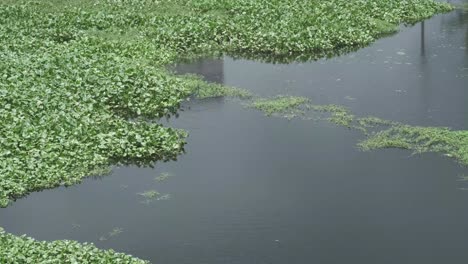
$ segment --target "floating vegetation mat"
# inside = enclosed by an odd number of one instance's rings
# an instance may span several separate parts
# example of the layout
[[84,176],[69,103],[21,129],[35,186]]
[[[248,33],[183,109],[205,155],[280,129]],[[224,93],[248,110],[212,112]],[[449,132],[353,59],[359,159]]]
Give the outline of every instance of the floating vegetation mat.
[[[313,105],[309,99],[304,97],[281,96],[269,99],[256,99],[251,102],[249,106],[263,112],[268,116],[278,116],[288,118],[300,118],[308,120],[326,120],[335,124],[363,132],[367,138],[358,144],[361,149],[366,151],[375,149],[390,148],[398,148],[412,150],[415,154],[430,152],[440,153],[447,157],[454,158],[463,165],[468,166],[468,131],[455,131],[448,128],[440,127],[429,127],[411,126],[392,121],[385,120],[375,117],[368,117],[358,118],[354,115],[345,107],[336,105]],[[316,115],[322,113],[327,116]]]
[[396,124],[388,129],[373,134],[366,140],[360,143],[359,146],[365,150],[369,150],[383,148],[399,148],[411,150],[417,153],[434,152],[443,154],[448,157],[456,159],[463,165],[468,166],[468,131],[454,131],[447,128],[433,127],[422,127]]
[[[176,114],[182,101],[196,93],[200,99],[217,95],[245,98],[251,96],[244,90],[206,84],[192,78],[175,76],[165,70],[163,66],[176,62],[177,58],[193,57],[199,54],[228,53],[261,58],[279,57],[283,63],[297,58],[292,54],[317,54],[324,56],[343,49],[347,50],[368,44],[384,34],[393,32],[399,23],[413,23],[438,13],[452,10],[450,5],[429,0],[378,0],[360,1],[338,0],[321,1],[299,0],[159,0],[60,0],[48,1],[2,0],[0,4],[0,148],[0,207],[5,207],[14,200],[34,191],[79,183],[84,177],[107,170],[114,163],[151,163],[158,160],[174,160],[184,149],[186,132],[156,124],[156,120]],[[14,263],[19,262],[40,263],[49,258],[63,264],[65,259],[76,258],[78,263],[144,263],[125,256],[98,250],[91,246],[66,241],[47,243],[1,234],[0,257]],[[345,123],[347,116],[336,116]]]
[[183,100],[195,92],[199,98],[222,96],[250,97],[250,93],[241,89],[227,89],[223,86],[205,83],[194,78],[174,76],[163,67],[183,57],[193,57],[201,53],[266,54],[283,57],[293,54],[309,54],[368,44],[380,36],[394,30],[399,23],[413,23],[438,13],[451,10],[452,6],[430,0],[347,1],[244,0],[236,1],[219,0],[103,1],[91,0],[21,1],[4,0],[0,4],[0,67],[2,75],[0,81],[1,117],[0,162],[0,206],[4,207],[11,201],[32,191],[77,183],[93,172],[115,163],[149,162],[174,159],[183,151],[185,132],[145,121],[175,115]]
[[25,236],[16,236],[6,233],[0,229],[0,263],[66,263],[95,264],[95,263],[112,264],[116,263],[123,264],[148,264],[149,262],[141,260],[132,256],[116,252],[112,250],[101,250],[95,247],[93,244],[81,243],[66,240],[49,242],[41,242]]

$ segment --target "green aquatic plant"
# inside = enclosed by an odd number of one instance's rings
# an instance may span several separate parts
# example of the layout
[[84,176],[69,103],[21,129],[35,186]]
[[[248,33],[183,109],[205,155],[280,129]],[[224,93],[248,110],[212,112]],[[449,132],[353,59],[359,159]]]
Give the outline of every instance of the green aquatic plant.
[[0,263],[61,263],[68,264],[66,263],[95,264],[95,263],[110,264],[118,263],[125,264],[149,264],[149,262],[136,258],[132,256],[116,252],[112,250],[101,250],[97,248],[92,244],[75,242],[66,240],[47,242],[41,242],[25,236],[16,236],[4,232],[0,232]]
[[303,111],[300,106],[305,106],[309,99],[304,97],[286,96],[278,96],[271,99],[262,99],[264,98],[254,100],[253,102],[249,104],[250,107],[259,110],[263,112],[268,116],[276,114],[295,114],[302,113]]
[[443,154],[448,157],[456,159],[463,165],[468,165],[468,131],[457,131],[439,127],[422,127],[397,124],[392,126],[388,129],[375,133],[358,145],[364,150],[368,150],[386,148],[399,148],[411,150],[415,153],[419,153],[434,152]]
[[[295,54],[295,58],[308,59],[334,55],[336,50],[351,50],[370,43],[394,26],[403,23],[413,23],[438,13],[452,10],[450,5],[428,0],[386,0],[353,1],[343,0],[317,1],[275,0],[241,0],[237,1],[217,0],[78,0],[74,1],[62,0],[47,1],[3,0],[0,4],[0,110],[0,207],[5,207],[12,201],[34,191],[77,184],[90,175],[107,173],[110,165],[173,160],[184,151],[186,132],[157,124],[158,119],[176,114],[184,100],[195,93],[201,98],[219,96],[250,97],[247,91],[213,84],[204,84],[167,72],[164,67],[182,57],[195,57],[199,54],[223,53],[282,58],[287,62],[290,55]],[[2,233],[0,239],[0,263],[147,263],[132,257],[110,251],[100,251],[93,246],[69,241],[39,242],[29,238]],[[265,101],[257,104],[261,110],[291,113],[295,108],[287,98],[275,106]],[[336,116],[337,120],[347,120],[348,116]]]
[[154,190],[148,190],[150,191],[141,192],[143,193],[139,193],[137,194],[145,198],[149,199],[153,199],[160,195],[160,193]]
[[386,120],[376,117],[370,116],[368,117],[358,118],[357,121],[360,126],[368,128],[379,126],[385,126],[396,125],[399,123],[392,121]]
[[175,76],[165,70],[164,65],[174,63],[178,57],[191,57],[205,53],[218,53],[267,54],[280,57],[295,54],[328,53],[341,48],[365,45],[373,41],[392,24],[411,23],[451,9],[449,5],[427,0],[350,1],[342,0],[323,1],[263,0],[220,1],[216,0],[107,1],[67,0],[43,1],[5,0],[0,3],[0,32],[5,32],[0,39],[0,69],[3,74],[0,80],[1,117],[0,166],[0,206],[4,207],[12,201],[33,191],[78,183],[85,177],[95,173],[104,173],[111,164],[175,159],[184,149],[186,132],[144,121],[154,120],[176,114],[181,102],[190,95],[197,92],[199,98],[219,96],[250,97],[247,91]]
[[172,176],[170,173],[164,172],[162,173],[156,177],[155,176],[155,181],[160,182],[166,181],[168,178]]
[[121,228],[115,228],[110,232],[109,233],[109,237],[113,237],[121,234],[122,232],[123,234],[123,229]]
[[219,97],[233,97],[243,99],[248,99],[253,97],[252,93],[245,89],[237,88],[215,83],[209,83],[202,80],[199,76],[193,75],[185,75],[184,77],[186,78],[189,85],[194,94],[197,99],[203,99]]
[[346,108],[342,106],[336,105],[330,104],[332,105],[308,105],[308,108],[312,110],[327,113],[331,114],[329,115],[331,116],[327,118],[327,120],[335,124],[343,126],[350,128],[352,124],[352,123],[355,119],[354,115],[350,113],[350,111]]

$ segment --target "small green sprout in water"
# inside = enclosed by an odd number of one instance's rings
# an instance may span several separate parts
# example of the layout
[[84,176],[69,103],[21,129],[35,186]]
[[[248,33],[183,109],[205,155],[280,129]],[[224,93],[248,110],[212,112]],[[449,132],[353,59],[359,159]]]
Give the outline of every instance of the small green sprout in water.
[[138,195],[143,196],[145,198],[149,199],[153,199],[160,195],[160,193],[154,190],[148,190],[150,191],[146,191],[142,193],[138,193]]
[[140,202],[147,205],[149,204],[155,200],[156,198],[160,196],[160,193],[154,190],[151,190],[140,193],[137,194],[145,198],[146,199]]
[[72,223],[72,227],[73,229],[77,229],[81,227],[81,225],[74,223]]
[[166,180],[170,177],[172,176],[172,175],[166,172],[164,172],[159,175],[160,176],[155,177],[155,181],[160,182],[162,182]]
[[114,228],[109,234],[110,237],[113,237],[121,234],[122,232],[123,234],[123,229],[121,228]]
[[108,240],[105,236],[101,236],[100,238],[99,236],[99,241],[107,241]]
[[286,96],[279,96],[272,99],[258,99],[254,101],[250,104],[250,107],[254,108],[263,112],[268,116],[276,114],[283,114],[294,115],[300,113],[304,113],[300,106],[304,106],[310,99],[304,97]]

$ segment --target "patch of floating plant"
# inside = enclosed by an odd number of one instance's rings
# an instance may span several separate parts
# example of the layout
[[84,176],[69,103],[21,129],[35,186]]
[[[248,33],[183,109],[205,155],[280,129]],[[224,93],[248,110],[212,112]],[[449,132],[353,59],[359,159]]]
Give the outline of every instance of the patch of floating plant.
[[109,237],[114,237],[120,235],[122,232],[123,234],[123,228],[115,228],[109,233]]
[[232,87],[220,84],[214,83],[209,83],[203,80],[200,76],[192,74],[188,74],[183,76],[185,79],[191,90],[194,94],[196,99],[203,99],[219,97],[226,97],[244,99],[250,99],[253,95],[248,90],[235,87]]
[[254,100],[247,106],[261,111],[268,116],[281,116],[285,117],[289,119],[299,116],[303,116],[305,114],[306,104],[310,100],[304,97],[286,96],[279,96],[269,99],[264,99],[262,98]]
[[171,177],[172,177],[172,174],[165,172],[162,173],[154,178],[155,181],[158,182],[164,182]]
[[165,194],[163,195],[160,193],[154,190],[150,190],[142,193],[138,193],[138,195],[144,198],[140,203],[147,205],[148,205],[155,201],[162,200],[167,200],[171,197],[170,196],[169,194]]
[[141,192],[143,193],[139,193],[137,194],[145,198],[150,199],[156,198],[156,197],[160,195],[160,193],[154,190],[148,190],[150,191]]
[[281,95],[271,98],[256,98],[249,100],[248,107],[261,111],[268,116],[273,116],[282,117],[290,119],[295,118],[300,118],[306,120],[326,120],[337,125],[360,131],[368,138],[358,143],[360,149],[366,151],[374,149],[393,148],[398,148],[410,150],[415,154],[430,152],[440,153],[447,157],[455,159],[463,165],[468,166],[468,130],[456,131],[441,127],[429,127],[411,126],[392,121],[382,119],[375,117],[368,117],[358,118],[353,114],[344,106],[329,104],[330,105],[314,105],[308,98],[302,97]]
[[113,228],[107,235],[100,236],[98,240],[101,241],[106,241],[111,238],[118,236],[124,231],[123,228],[115,227],[117,228]]

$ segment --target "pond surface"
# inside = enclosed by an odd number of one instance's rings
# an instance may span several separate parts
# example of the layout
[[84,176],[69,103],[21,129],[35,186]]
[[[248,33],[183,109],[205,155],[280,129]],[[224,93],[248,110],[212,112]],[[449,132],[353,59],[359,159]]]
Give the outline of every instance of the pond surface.
[[[159,163],[154,168],[116,167],[111,176],[86,180],[80,185],[35,193],[0,211],[0,225],[13,234],[26,234],[40,240],[70,239],[93,243],[102,248],[111,248],[159,263],[170,264],[253,264],[354,263],[359,264],[392,263],[466,263],[468,256],[468,191],[462,191],[468,184],[457,180],[459,175],[468,175],[468,169],[461,167],[454,161],[436,154],[413,155],[404,150],[359,151],[355,144],[363,138],[359,133],[327,123],[266,117],[262,113],[242,107],[238,102],[218,98],[187,103],[179,118],[170,120],[170,125],[190,131],[186,153],[177,162]],[[457,11],[415,25],[359,51],[332,59],[313,62],[276,65],[228,58],[198,61],[190,65],[180,65],[177,71],[200,73],[208,80],[244,88],[265,97],[281,94],[307,96],[316,104],[334,103],[347,106],[358,116],[370,115],[415,125],[448,126],[457,129],[468,129],[468,13]],[[146,203],[146,198],[137,194],[154,189],[168,196]],[[154,178],[164,172],[171,174],[166,180],[157,182]]]

